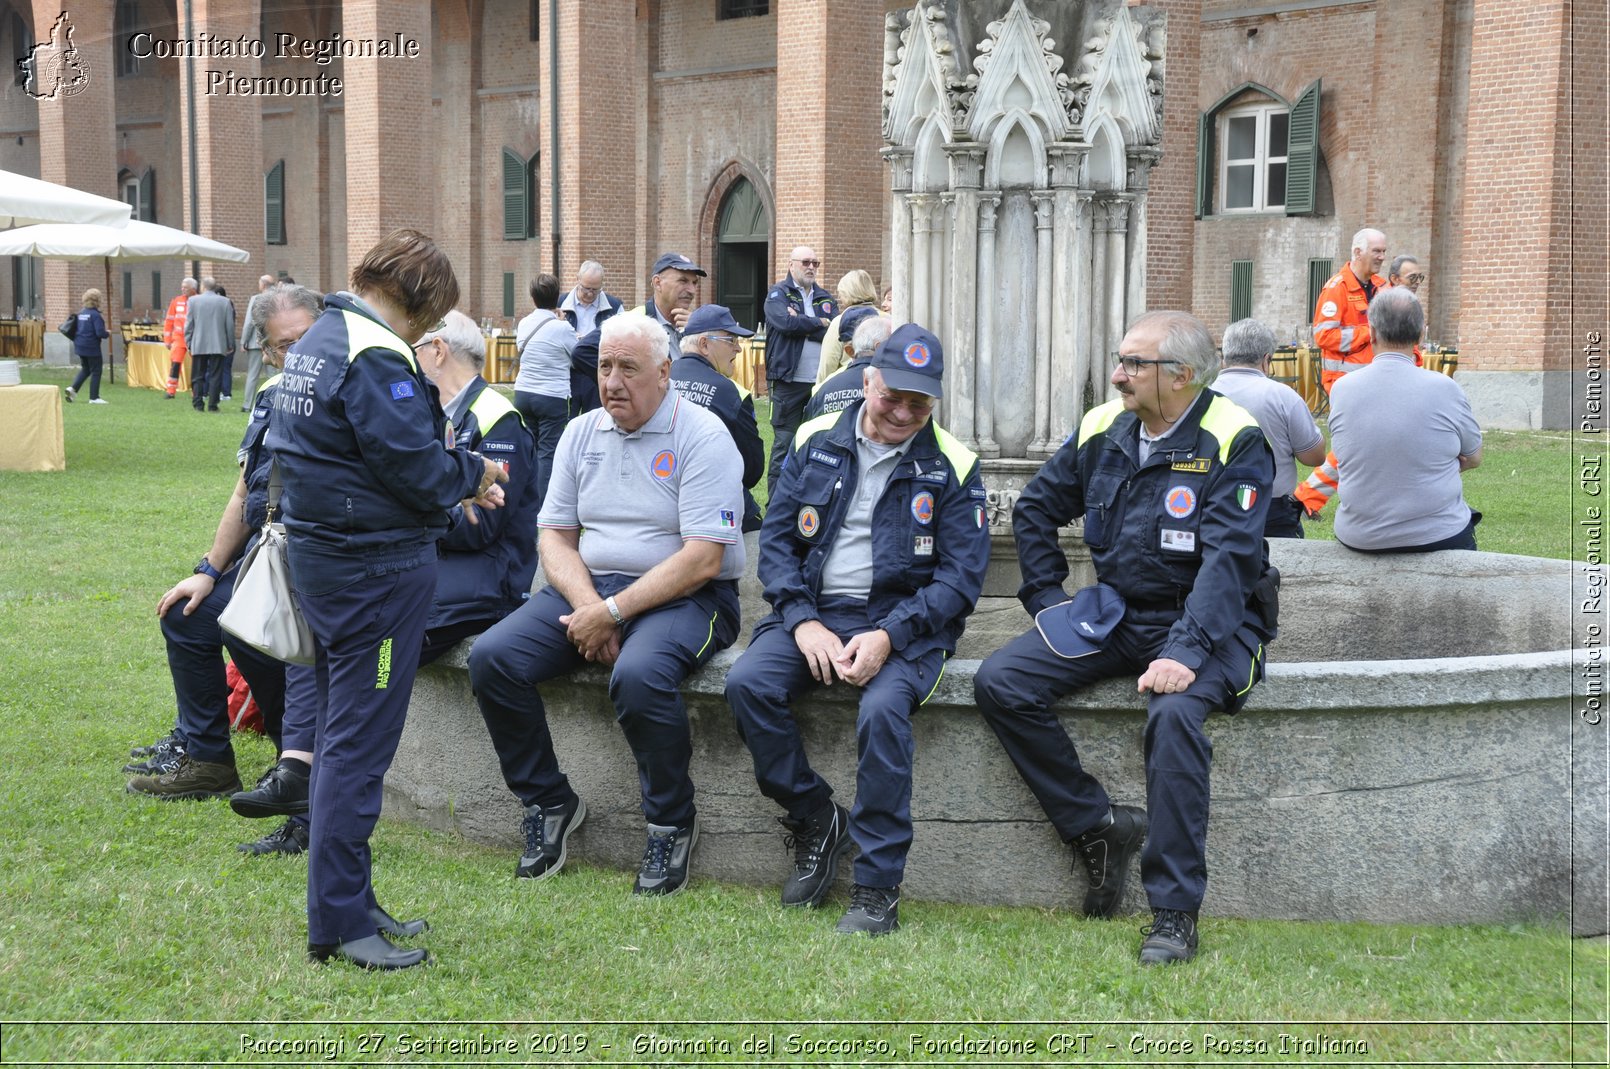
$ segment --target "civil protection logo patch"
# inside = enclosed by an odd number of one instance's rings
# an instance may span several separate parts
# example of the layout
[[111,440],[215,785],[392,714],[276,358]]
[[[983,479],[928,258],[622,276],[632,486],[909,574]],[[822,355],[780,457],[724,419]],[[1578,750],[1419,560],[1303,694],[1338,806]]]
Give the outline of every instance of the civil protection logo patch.
[[908,365],[914,368],[924,368],[930,363],[932,358],[931,353],[926,344],[920,341],[914,341],[908,345],[904,352],[904,358]]
[[935,500],[933,494],[928,491],[921,491],[913,497],[911,505],[911,513],[919,524],[927,525],[931,523],[933,518]]
[[1196,508],[1196,498],[1194,493],[1189,487],[1182,485],[1176,485],[1168,490],[1165,499],[1164,507],[1168,514],[1177,519],[1187,518]]
[[805,506],[798,512],[797,525],[800,534],[808,538],[814,536],[819,527],[820,519],[818,511],[812,506]]
[[676,459],[674,452],[670,450],[661,450],[653,459],[650,470],[656,479],[665,480],[671,478],[675,471]]
[[1237,486],[1236,495],[1237,501],[1243,511],[1249,511],[1255,505],[1258,495],[1257,488],[1249,484],[1242,483]]

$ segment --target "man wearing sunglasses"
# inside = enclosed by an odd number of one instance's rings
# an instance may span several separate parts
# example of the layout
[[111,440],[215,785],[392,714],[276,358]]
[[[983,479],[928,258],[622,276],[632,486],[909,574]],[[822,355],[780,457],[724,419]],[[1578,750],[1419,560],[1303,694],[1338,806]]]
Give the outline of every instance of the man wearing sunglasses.
[[[1019,597],[1037,624],[986,659],[974,680],[977,704],[1060,836],[1074,848],[1090,882],[1083,909],[1087,916],[1110,917],[1120,908],[1129,865],[1144,840],[1140,870],[1154,917],[1139,951],[1142,965],[1188,960],[1197,951],[1197,914],[1205,892],[1210,743],[1202,727],[1210,711],[1238,711],[1263,672],[1264,644],[1275,637],[1274,583],[1263,534],[1274,466],[1270,447],[1250,414],[1210,389],[1219,362],[1204,324],[1184,312],[1158,311],[1141,316],[1122,339],[1110,381],[1121,397],[1093,409],[1023,491],[1012,514],[1023,579]],[[1139,808],[1112,805],[1104,788],[1084,766],[1052,707],[1056,700],[1097,680],[1130,675],[1148,699],[1144,739],[1148,819]],[[1070,571],[1056,532],[1080,517],[1099,583],[1069,597],[1062,586]]]
[[[726,695],[753,761],[761,792],[783,807],[794,867],[782,890],[783,906],[813,907],[822,903],[852,842],[859,847],[849,908],[837,925],[839,933],[887,934],[898,927],[899,888],[913,834],[910,807],[914,743],[910,719],[933,692],[980,591],[990,549],[978,457],[930,419],[942,390],[943,351],[932,333],[910,323],[890,336],[864,371],[864,400],[801,425],[762,524],[758,575],[773,611],[757,628],[749,646],[728,675]],[[809,765],[791,703],[812,688],[841,681],[860,689],[856,727],[858,761],[853,810],[833,802],[833,788]]]
[[782,467],[817,378],[822,339],[838,311],[833,296],[815,282],[821,262],[811,247],[801,245],[792,250],[788,274],[770,288],[763,307],[769,335],[766,350],[767,377],[774,437],[768,472],[768,487],[777,487]]

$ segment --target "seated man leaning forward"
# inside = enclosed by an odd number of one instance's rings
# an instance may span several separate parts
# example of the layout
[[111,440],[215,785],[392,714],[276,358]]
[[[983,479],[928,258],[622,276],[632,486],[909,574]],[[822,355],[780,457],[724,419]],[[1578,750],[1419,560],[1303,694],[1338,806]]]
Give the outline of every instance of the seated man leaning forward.
[[[825,414],[800,426],[762,528],[758,575],[774,612],[758,625],[749,647],[729,673],[726,692],[764,794],[783,806],[795,866],[781,893],[784,906],[816,906],[825,898],[852,840],[859,848],[849,909],[838,923],[839,932],[884,935],[898,927],[899,888],[913,833],[910,808],[914,743],[910,718],[933,692],[981,589],[990,546],[978,458],[929,418],[941,391],[942,353],[937,338],[917,325],[905,325],[888,338],[864,372],[864,401],[839,413]],[[852,812],[832,801],[833,789],[809,764],[790,704],[818,683],[830,685],[836,678],[859,687],[856,797]]]
[[515,874],[539,879],[557,872],[565,862],[568,838],[585,818],[586,807],[560,771],[538,684],[569,673],[588,660],[612,667],[609,694],[637,765],[649,836],[633,893],[664,895],[683,889],[698,832],[690,765],[691,733],[679,688],[687,676],[735,639],[739,623],[738,579],[743,572],[741,459],[722,421],[670,389],[669,338],[661,325],[636,311],[610,317],[601,330],[598,371],[603,410],[572,419],[559,441],[548,493],[539,516],[539,556],[550,585],[480,638],[470,654],[470,679],[508,785],[525,807],[526,849]]
[[[1239,711],[1264,668],[1264,644],[1275,637],[1274,584],[1263,534],[1274,464],[1270,447],[1249,413],[1207,387],[1218,362],[1207,328],[1187,313],[1160,311],[1141,316],[1122,339],[1111,381],[1122,396],[1086,413],[1075,436],[1066,441],[1022,492],[1012,516],[1023,581],[1019,596],[1037,624],[986,659],[974,680],[977,704],[1061,838],[1076,848],[1089,875],[1085,914],[1111,917],[1120,905],[1128,867],[1144,838],[1141,871],[1154,917],[1139,951],[1142,965],[1191,959],[1197,949],[1197,914],[1205,892],[1210,743],[1202,727],[1210,710]],[[1150,823],[1138,808],[1111,805],[1103,786],[1086,770],[1051,706],[1056,699],[1102,679],[1135,673],[1138,692],[1149,693],[1143,752]],[[1080,516],[1098,581],[1069,600],[1061,585],[1070,572],[1057,530]]]

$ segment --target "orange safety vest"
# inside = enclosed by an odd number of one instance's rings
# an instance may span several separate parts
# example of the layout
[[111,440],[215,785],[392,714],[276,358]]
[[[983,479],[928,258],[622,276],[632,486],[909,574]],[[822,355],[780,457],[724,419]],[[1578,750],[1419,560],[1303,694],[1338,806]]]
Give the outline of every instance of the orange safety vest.
[[[1314,342],[1321,352],[1321,383],[1327,395],[1336,380],[1349,371],[1368,364],[1373,360],[1373,345],[1367,317],[1368,300],[1365,289],[1348,264],[1329,280],[1320,293],[1314,313],[1313,328]],[[1377,291],[1389,285],[1384,278],[1371,274],[1371,281]]]

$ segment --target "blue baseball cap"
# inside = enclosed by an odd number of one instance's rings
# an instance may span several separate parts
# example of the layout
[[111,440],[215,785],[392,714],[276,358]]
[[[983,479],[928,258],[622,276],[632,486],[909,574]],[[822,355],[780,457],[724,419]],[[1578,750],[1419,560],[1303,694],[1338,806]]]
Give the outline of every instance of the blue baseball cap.
[[871,365],[879,370],[887,387],[894,390],[919,393],[942,399],[943,351],[938,339],[929,331],[915,324],[905,324],[894,332],[872,358]]
[[878,308],[868,305],[860,305],[852,308],[844,312],[840,318],[839,333],[839,340],[844,343],[850,343],[853,339],[855,329],[868,317],[880,314]]
[[1053,653],[1065,659],[1079,658],[1101,650],[1104,642],[1124,616],[1126,604],[1121,594],[1112,587],[1099,583],[1079,590],[1070,600],[1045,608],[1035,616],[1036,627]]
[[683,336],[701,334],[714,331],[723,331],[739,337],[752,337],[755,332],[744,328],[735,320],[727,307],[716,304],[706,304],[698,308],[690,314],[682,330]]
[[707,276],[706,272],[680,253],[669,252],[662,255],[655,263],[652,274],[657,275],[668,269],[676,269],[684,271],[700,276]]

